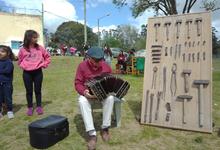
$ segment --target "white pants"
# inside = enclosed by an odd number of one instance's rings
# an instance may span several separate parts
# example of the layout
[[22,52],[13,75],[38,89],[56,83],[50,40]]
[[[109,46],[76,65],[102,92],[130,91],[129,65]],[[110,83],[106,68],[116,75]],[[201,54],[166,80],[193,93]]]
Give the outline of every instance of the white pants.
[[[92,114],[92,112],[90,100],[89,100],[85,97],[81,95],[80,95],[78,99],[80,111],[83,119],[86,130],[86,132],[93,130],[95,130],[94,125]],[[113,110],[114,102],[114,96],[109,96],[102,102],[103,106],[103,117],[102,128],[105,128],[110,127],[111,123],[111,115]]]
[[104,57],[107,64],[111,67],[111,57],[109,56],[105,56],[107,57]]

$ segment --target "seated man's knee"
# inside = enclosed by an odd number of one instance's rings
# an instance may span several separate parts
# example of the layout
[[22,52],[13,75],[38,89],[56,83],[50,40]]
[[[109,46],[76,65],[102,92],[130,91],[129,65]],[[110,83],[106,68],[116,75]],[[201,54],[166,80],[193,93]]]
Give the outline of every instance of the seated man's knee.
[[106,100],[108,104],[109,103],[114,103],[114,96],[110,95],[111,96],[108,96]]
[[79,96],[78,101],[80,106],[81,105],[89,103],[88,102],[87,98],[83,96]]

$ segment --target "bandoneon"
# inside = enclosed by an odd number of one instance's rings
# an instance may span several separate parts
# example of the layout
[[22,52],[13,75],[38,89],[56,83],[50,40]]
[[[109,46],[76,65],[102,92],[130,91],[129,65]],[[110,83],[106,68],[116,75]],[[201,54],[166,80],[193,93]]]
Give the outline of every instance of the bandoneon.
[[122,79],[116,76],[115,76],[108,74],[103,74],[105,75],[98,76],[90,80],[86,83],[86,85],[89,89],[91,94],[95,95],[97,98],[97,99],[101,101],[105,99],[110,95],[112,95],[120,99],[126,95],[128,90],[129,90],[130,86],[130,84]]

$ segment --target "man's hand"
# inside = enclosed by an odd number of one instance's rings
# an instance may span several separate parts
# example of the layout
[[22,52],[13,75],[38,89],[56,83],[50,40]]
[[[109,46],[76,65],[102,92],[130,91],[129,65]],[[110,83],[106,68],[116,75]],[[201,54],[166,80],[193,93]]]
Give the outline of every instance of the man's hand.
[[84,92],[84,96],[89,99],[96,99],[96,97],[97,96],[93,95],[90,94],[88,89],[87,88]]

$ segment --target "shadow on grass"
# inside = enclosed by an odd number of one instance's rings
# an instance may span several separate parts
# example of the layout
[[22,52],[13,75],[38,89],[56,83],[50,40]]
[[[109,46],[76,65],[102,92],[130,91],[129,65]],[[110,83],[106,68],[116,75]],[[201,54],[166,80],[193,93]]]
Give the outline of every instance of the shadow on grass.
[[127,101],[128,104],[130,109],[131,109],[134,115],[136,120],[139,122],[140,122],[141,114],[141,101],[136,102],[138,101]]
[[[27,107],[27,104],[18,104],[14,103],[13,106],[13,112],[15,113],[19,111],[22,107]],[[3,114],[7,114],[7,108],[6,104],[3,104]],[[51,101],[43,101],[42,104],[43,107],[53,102]],[[36,106],[36,103],[33,103],[33,106]]]
[[[81,114],[77,114],[74,118],[74,122],[76,126],[77,131],[86,141],[88,138],[88,136],[86,132],[83,120]],[[93,112],[93,116],[94,124],[96,131],[100,131],[101,130],[102,118],[102,113],[101,111],[99,112]],[[111,124],[111,128],[115,128],[116,127],[116,123],[113,117],[112,118]]]

